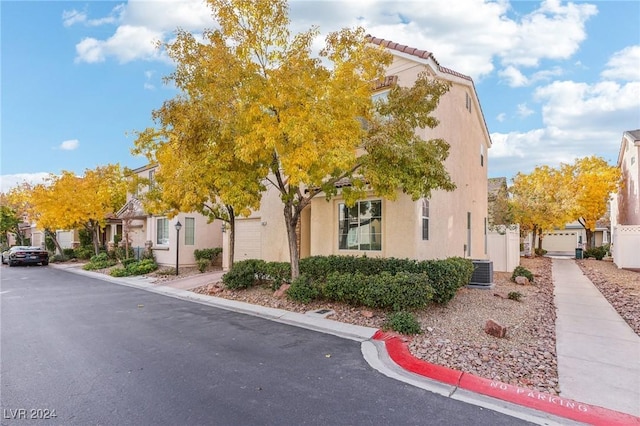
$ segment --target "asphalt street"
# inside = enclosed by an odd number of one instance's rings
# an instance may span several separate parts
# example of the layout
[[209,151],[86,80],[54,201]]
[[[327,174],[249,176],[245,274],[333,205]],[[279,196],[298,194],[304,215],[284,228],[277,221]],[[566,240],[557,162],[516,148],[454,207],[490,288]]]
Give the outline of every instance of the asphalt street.
[[378,373],[365,362],[358,342],[86,277],[47,267],[3,267],[0,288],[1,424],[128,425],[388,425],[508,425],[529,424],[519,419],[432,393],[395,380]]

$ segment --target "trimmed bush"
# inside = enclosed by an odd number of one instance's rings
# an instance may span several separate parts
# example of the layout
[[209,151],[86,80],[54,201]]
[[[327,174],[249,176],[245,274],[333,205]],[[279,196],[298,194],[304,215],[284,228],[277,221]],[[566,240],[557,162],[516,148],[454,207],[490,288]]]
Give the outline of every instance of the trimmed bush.
[[93,256],[94,252],[93,248],[91,247],[79,247],[73,250],[76,258],[84,260],[89,259]]
[[333,272],[326,278],[326,282],[323,288],[323,296],[328,300],[346,303],[354,305],[362,304],[364,289],[367,284],[368,277],[360,272],[352,273]]
[[209,265],[211,264],[211,261],[207,259],[204,259],[200,258],[202,259],[197,259],[197,266],[198,270],[202,273],[204,273]]
[[222,248],[220,247],[213,248],[199,249],[194,250],[194,256],[196,261],[203,260],[207,260],[210,262],[214,261],[218,255],[222,253]]
[[126,259],[122,259],[121,262],[123,266],[124,267],[126,268],[127,266],[132,264],[138,261],[134,258],[128,258]]
[[534,248],[536,249],[534,251],[537,256],[543,256],[547,254],[547,250],[538,248]]
[[403,311],[393,313],[388,317],[383,326],[384,329],[390,329],[399,333],[407,335],[412,335],[419,334],[422,332],[420,324],[412,313]]
[[422,271],[426,273],[434,292],[433,301],[439,304],[446,304],[454,298],[458,290],[466,285],[470,282],[473,272],[473,264],[471,260],[459,258],[452,258],[443,260],[429,260],[419,262],[417,266]]
[[395,275],[388,272],[383,272],[378,275],[370,276],[368,284],[363,289],[361,303],[366,306],[374,308],[391,309],[395,311],[400,311],[408,309],[425,307],[434,296],[434,290],[429,284],[429,280],[426,274],[405,273],[401,272]]
[[607,248],[603,246],[598,246],[600,247],[589,248],[591,249],[584,250],[584,259],[592,257],[596,259],[597,260],[601,260],[606,256],[607,252]]
[[514,270],[511,277],[511,282],[515,282],[517,276],[522,276],[526,277],[529,281],[531,283],[535,282],[534,281],[534,277],[531,271],[520,265],[514,269]]
[[290,299],[303,303],[308,303],[319,298],[321,294],[320,288],[306,275],[301,275],[293,281],[290,288],[285,292]]
[[290,263],[286,262],[267,262],[264,266],[264,271],[265,280],[271,281],[270,289],[277,290],[283,284],[291,282],[291,267]]
[[65,248],[61,251],[63,252],[63,256],[68,259],[71,259],[76,257],[75,250],[71,248]]
[[235,262],[231,270],[222,276],[223,282],[227,288],[232,290],[243,289],[251,287],[257,283],[262,284],[265,276],[265,262],[257,259],[249,259],[243,261]]
[[83,270],[94,270],[107,268],[115,265],[118,261],[113,260],[108,257],[107,253],[101,253],[91,257],[90,262],[83,266]]

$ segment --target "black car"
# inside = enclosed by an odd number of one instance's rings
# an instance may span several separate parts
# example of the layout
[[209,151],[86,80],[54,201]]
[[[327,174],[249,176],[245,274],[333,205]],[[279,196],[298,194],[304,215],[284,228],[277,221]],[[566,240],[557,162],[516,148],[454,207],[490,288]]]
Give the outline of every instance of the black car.
[[10,267],[22,264],[41,264],[44,266],[48,265],[49,261],[49,252],[39,247],[31,246],[14,246],[9,250],[7,258],[3,257],[3,261],[6,260]]

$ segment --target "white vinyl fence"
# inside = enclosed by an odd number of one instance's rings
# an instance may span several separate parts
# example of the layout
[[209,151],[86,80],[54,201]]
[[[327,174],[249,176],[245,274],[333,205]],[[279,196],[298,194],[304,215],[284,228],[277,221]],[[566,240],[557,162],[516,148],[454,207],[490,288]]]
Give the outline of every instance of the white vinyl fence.
[[612,254],[614,263],[620,268],[640,268],[640,225],[618,225],[613,228],[612,235]]
[[520,235],[519,224],[508,226],[499,226],[492,230],[488,231],[487,239],[488,245],[487,249],[489,258],[493,263],[493,270],[501,272],[511,272],[519,265],[520,259]]

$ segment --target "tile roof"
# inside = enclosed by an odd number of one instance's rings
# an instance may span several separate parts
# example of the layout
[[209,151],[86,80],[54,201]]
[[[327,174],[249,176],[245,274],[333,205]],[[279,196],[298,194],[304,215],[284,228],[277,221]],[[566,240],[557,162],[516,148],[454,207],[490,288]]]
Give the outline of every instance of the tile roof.
[[472,81],[472,78],[468,76],[448,68],[441,66],[431,52],[396,43],[392,41],[379,38],[367,35],[367,39],[370,43],[379,45],[389,49],[408,54],[423,59],[430,59],[434,61],[437,66],[439,71],[441,72]]

